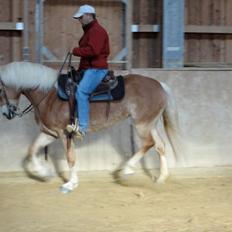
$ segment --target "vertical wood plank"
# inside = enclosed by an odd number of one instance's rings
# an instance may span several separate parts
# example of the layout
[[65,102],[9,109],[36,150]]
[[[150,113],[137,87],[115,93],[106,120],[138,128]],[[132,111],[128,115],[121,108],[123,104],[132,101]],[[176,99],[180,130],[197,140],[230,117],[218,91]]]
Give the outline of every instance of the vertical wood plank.
[[[6,64],[7,63],[11,61],[11,33],[8,31],[0,31],[0,65]],[[11,1],[0,1],[0,21],[5,22],[10,21],[11,19],[11,15],[10,11],[11,7]]]

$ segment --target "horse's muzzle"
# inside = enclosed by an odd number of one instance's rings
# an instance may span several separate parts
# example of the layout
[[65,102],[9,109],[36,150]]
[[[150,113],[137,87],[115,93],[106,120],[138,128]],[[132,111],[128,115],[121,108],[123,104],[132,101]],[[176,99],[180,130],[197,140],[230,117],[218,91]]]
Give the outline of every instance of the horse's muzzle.
[[5,105],[1,107],[1,109],[3,116],[4,116],[9,120],[13,119],[17,114],[16,115],[17,107],[13,105],[6,106],[8,105]]
[[8,114],[4,113],[2,114],[9,120],[13,119],[16,115],[14,113],[10,112]]

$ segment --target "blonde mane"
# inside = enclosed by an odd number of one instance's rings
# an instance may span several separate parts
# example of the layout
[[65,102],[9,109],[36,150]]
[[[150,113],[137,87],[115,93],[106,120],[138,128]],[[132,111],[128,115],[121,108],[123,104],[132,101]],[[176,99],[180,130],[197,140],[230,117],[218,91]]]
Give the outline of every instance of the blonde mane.
[[0,67],[0,77],[4,84],[8,86],[17,88],[17,89],[21,88],[24,89],[37,88],[41,90],[46,91],[52,88],[57,80],[57,76],[58,74],[56,70],[50,68],[40,64],[27,62],[14,62]]

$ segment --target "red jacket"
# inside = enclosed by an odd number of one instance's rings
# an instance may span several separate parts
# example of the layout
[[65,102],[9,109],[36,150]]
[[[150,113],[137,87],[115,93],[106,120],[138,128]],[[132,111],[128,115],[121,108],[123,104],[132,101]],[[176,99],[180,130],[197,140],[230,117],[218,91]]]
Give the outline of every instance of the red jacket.
[[83,27],[84,33],[79,42],[79,47],[75,47],[73,50],[73,55],[81,57],[79,68],[79,70],[91,68],[108,68],[107,59],[108,56],[110,52],[109,45],[109,38],[107,33],[104,28],[100,25],[96,19],[89,24]]

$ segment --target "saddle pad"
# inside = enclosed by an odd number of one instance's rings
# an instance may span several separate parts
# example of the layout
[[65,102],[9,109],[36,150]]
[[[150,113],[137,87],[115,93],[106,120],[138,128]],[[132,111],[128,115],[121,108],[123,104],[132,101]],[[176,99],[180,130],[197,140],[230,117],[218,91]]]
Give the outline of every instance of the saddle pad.
[[[123,76],[117,76],[117,85],[111,86],[112,89],[108,88],[109,89],[104,89],[103,91],[99,91],[95,92],[92,93],[89,100],[92,102],[107,101],[121,100],[124,97],[125,93],[124,80]],[[60,99],[66,101],[68,101],[70,94],[69,86],[68,81],[68,76],[69,75],[63,74],[59,77],[58,81],[58,85],[57,94]]]

